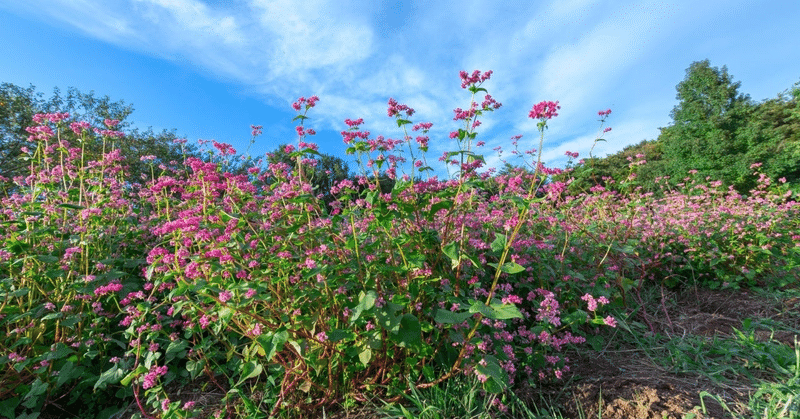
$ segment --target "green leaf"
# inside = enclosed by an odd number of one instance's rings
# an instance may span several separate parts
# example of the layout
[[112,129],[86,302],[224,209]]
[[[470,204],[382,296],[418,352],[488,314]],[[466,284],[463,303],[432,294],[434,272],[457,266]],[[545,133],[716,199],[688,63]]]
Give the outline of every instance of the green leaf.
[[9,419],[16,419],[14,412],[17,406],[19,405],[20,401],[18,397],[13,397],[15,398],[10,398],[0,401],[0,414]]
[[43,321],[55,319],[59,319],[64,317],[64,313],[62,312],[53,312],[55,313],[51,313],[43,317],[42,318],[41,320]]
[[473,85],[471,85],[468,90],[473,93],[477,93],[482,91],[488,93],[488,91],[486,89],[481,87],[477,87]]
[[167,363],[174,359],[177,355],[188,347],[188,343],[183,340],[175,340],[170,343],[167,348],[165,354],[165,360]]
[[36,259],[42,262],[47,263],[55,263],[59,261],[60,259],[59,257],[51,255],[36,255],[35,258]]
[[594,351],[601,351],[603,347],[604,341],[603,337],[599,335],[595,335],[587,338],[586,339]]
[[470,313],[481,313],[487,318],[494,320],[502,320],[514,318],[524,318],[515,305],[511,304],[507,304],[495,303],[488,305],[481,301],[475,301],[469,309]]
[[452,207],[452,203],[448,201],[444,200],[446,201],[442,201],[435,203],[437,204],[432,205],[430,210],[428,213],[429,217],[431,217],[437,214],[440,210],[444,209],[448,209]]
[[480,301],[476,301],[470,306],[469,311],[471,313],[480,313],[486,317],[490,319],[494,319],[495,313],[493,309],[489,306],[487,306],[484,302]]
[[482,383],[483,390],[489,393],[497,394],[502,393],[504,388],[503,385],[493,378],[489,377],[486,381]]
[[496,233],[495,239],[490,245],[492,252],[499,255],[505,249],[507,242],[507,238],[505,234]]
[[[149,370],[143,365],[139,365],[135,370],[131,372],[123,378],[120,382],[124,387],[130,385],[131,381],[135,378]],[[187,370],[189,367],[187,364]],[[188,361],[191,362],[193,361]]]
[[399,331],[403,316],[397,314],[398,311],[402,310],[403,306],[391,302],[387,302],[384,306],[377,310],[376,317],[378,325],[391,332],[396,334]]
[[64,384],[72,380],[80,377],[83,372],[85,368],[81,366],[76,367],[74,363],[68,360],[61,369],[59,373],[57,382],[56,383],[56,388],[60,387]]
[[263,370],[262,365],[257,363],[253,361],[248,362],[243,364],[241,368],[241,372],[239,380],[235,387],[239,387],[243,382],[247,380],[255,377],[261,374]]
[[365,348],[359,352],[358,356],[361,363],[366,367],[369,363],[372,357],[372,353],[371,348],[367,347]]
[[513,304],[498,304],[490,304],[490,307],[494,310],[496,319],[501,320],[516,318],[524,318],[524,317],[517,307]]
[[449,310],[443,309],[436,309],[434,313],[434,322],[442,324],[459,324],[471,317],[474,314],[470,312],[453,312]]
[[503,391],[507,386],[508,379],[498,360],[494,356],[486,355],[481,362],[478,363],[475,368],[478,373],[488,377],[487,381],[484,384],[484,389],[489,392],[498,393]]
[[413,314],[406,314],[401,318],[400,326],[397,336],[398,347],[413,348],[419,347],[422,343],[422,333],[419,320]]
[[58,207],[72,209],[80,210],[85,209],[85,207],[80,205],[65,203],[61,203],[63,204],[59,204]]
[[329,340],[332,342],[337,342],[343,340],[348,341],[352,341],[355,339],[355,335],[352,331],[348,330],[334,329],[328,333]]
[[47,360],[52,360],[64,358],[71,354],[75,352],[74,350],[63,343],[60,342],[55,344],[56,345],[55,350],[49,352],[43,357]]
[[584,324],[586,321],[588,315],[585,311],[578,309],[570,312],[562,315],[562,323],[565,325],[574,324],[572,323],[579,324]]
[[22,296],[27,295],[30,290],[26,287],[24,287],[7,294],[5,296],[9,298],[13,298]]
[[451,261],[452,268],[455,269],[459,264],[461,259],[459,255],[460,251],[460,247],[458,241],[453,241],[442,246],[442,249],[445,254]]
[[[30,389],[25,396],[23,400],[27,400],[31,398],[36,398],[43,394],[47,391],[47,383],[42,381],[38,376],[35,381],[31,385]],[[30,407],[32,406],[27,406]]]
[[203,371],[205,363],[205,359],[201,359],[196,361],[192,360],[187,361],[186,370],[190,373],[190,377],[193,379],[199,376]]
[[398,119],[397,122],[398,127],[402,127],[404,125],[412,123],[410,122],[412,121],[402,119]]
[[369,310],[373,308],[377,298],[377,294],[374,290],[370,290],[365,293],[362,290],[359,294],[359,302],[357,306],[356,306],[350,319],[351,324],[360,317],[363,312]]
[[[524,267],[514,262],[506,262],[500,267],[500,271],[510,274],[514,274],[519,273],[525,271]],[[486,264],[496,269],[499,267],[496,263],[488,263]]]
[[278,351],[282,349],[284,344],[288,338],[288,333],[284,337],[285,331],[281,334],[263,334],[258,336],[256,340],[263,350],[266,361],[270,361]]
[[94,390],[101,389],[99,390],[104,390],[108,384],[114,384],[118,383],[124,375],[124,371],[115,363],[111,368],[103,372],[94,386]]

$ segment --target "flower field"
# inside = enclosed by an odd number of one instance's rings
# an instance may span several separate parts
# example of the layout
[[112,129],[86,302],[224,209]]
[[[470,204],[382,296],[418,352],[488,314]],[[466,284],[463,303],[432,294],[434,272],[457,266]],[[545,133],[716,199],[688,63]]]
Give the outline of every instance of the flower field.
[[[38,115],[30,131],[32,148],[25,150],[30,171],[1,202],[0,225],[0,409],[6,417],[37,417],[42,411],[83,411],[84,417],[110,417],[131,404],[142,418],[237,417],[319,417],[338,406],[380,400],[389,404],[466,377],[477,381],[498,415],[507,410],[505,395],[522,385],[533,387],[556,384],[575,366],[566,353],[577,348],[603,348],[608,331],[619,327],[619,315],[643,302],[643,292],[656,286],[676,292],[694,287],[721,290],[796,287],[800,273],[800,210],[798,192],[750,167],[759,185],[746,195],[690,173],[677,185],[664,180],[661,194],[643,193],[634,175],[647,156],[630,162],[631,177],[613,180],[578,195],[566,193],[570,171],[545,167],[539,158],[547,126],[557,120],[558,102],[536,103],[528,114],[538,123],[537,150],[513,151],[527,159],[528,169],[497,176],[485,170],[477,138],[480,121],[501,105],[482,87],[492,73],[460,73],[469,108],[454,110],[457,129],[450,134],[453,150],[438,159],[455,173],[448,179],[436,178],[427,158],[429,122],[413,122],[414,109],[390,99],[387,115],[397,121],[399,140],[371,136],[362,120],[346,120],[342,136],[349,153],[358,156],[363,174],[332,186],[330,201],[313,189],[309,173],[318,155],[310,114],[319,98],[300,98],[295,104],[298,140],[285,151],[296,161],[230,171],[235,152],[228,144],[213,143],[209,158],[167,162],[143,155],[153,170],[147,179],[129,179],[115,143],[122,137],[112,119],[99,128],[58,113]],[[205,404],[183,396],[176,389],[199,385],[224,396]],[[89,138],[102,138],[106,152],[101,156],[88,156],[81,145]],[[611,110],[600,112],[602,134]]]

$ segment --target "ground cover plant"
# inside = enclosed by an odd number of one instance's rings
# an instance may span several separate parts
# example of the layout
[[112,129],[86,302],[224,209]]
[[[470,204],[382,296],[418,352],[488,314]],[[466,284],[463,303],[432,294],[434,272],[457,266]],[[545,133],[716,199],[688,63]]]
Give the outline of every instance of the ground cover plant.
[[[478,130],[482,119],[501,106],[483,86],[492,72],[460,73],[462,87],[470,96],[468,109],[454,109],[453,149],[439,159],[455,173],[447,180],[435,177],[427,158],[432,122],[413,122],[414,110],[390,98],[386,114],[397,121],[399,140],[370,134],[363,119],[344,120],[343,141],[360,162],[361,176],[338,182],[324,198],[312,185],[318,151],[309,114],[320,99],[314,96],[295,101],[298,141],[284,148],[295,164],[281,162],[234,171],[236,151],[229,145],[211,142],[207,159],[188,156],[182,161],[159,161],[155,156],[139,156],[152,172],[141,184],[126,177],[117,142],[123,136],[112,119],[99,128],[60,113],[36,115],[24,153],[30,174],[15,179],[0,212],[0,365],[0,406],[7,417],[37,417],[42,410],[76,412],[91,417],[110,417],[133,403],[138,417],[184,418],[205,416],[268,417],[317,416],[331,409],[378,399],[391,404],[456,381],[485,393],[486,408],[499,416],[521,408],[511,390],[524,386],[536,388],[564,379],[573,364],[568,354],[573,347],[602,348],[621,317],[611,315],[645,304],[647,286],[677,288],[697,285],[727,290],[756,285],[796,286],[800,256],[797,193],[751,167],[760,183],[747,196],[707,179],[689,178],[658,198],[637,188],[635,174],[646,156],[630,163],[630,175],[578,195],[566,194],[569,181],[551,181],[561,170],[544,167],[540,158],[548,125],[558,114],[558,102],[540,101],[528,113],[538,126],[538,148],[523,150],[521,135],[509,140],[529,169],[496,176],[485,170]],[[186,398],[178,389],[195,386],[220,397],[209,404]],[[90,138],[103,142],[102,159],[88,159],[83,148]],[[611,110],[599,111],[601,140]],[[644,316],[646,327],[656,333],[656,321]]]

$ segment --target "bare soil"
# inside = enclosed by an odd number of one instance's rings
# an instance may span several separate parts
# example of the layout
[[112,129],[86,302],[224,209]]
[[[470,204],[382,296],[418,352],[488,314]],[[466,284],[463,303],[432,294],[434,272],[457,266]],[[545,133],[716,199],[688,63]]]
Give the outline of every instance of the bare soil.
[[[638,418],[727,418],[748,415],[746,406],[749,395],[756,391],[749,380],[727,380],[723,383],[710,380],[701,374],[688,371],[677,373],[664,366],[668,361],[654,359],[640,348],[623,346],[597,351],[586,350],[573,354],[571,371],[566,389],[563,382],[555,389],[545,389],[558,405],[562,406],[564,417],[617,419]],[[684,339],[690,335],[722,338],[731,336],[735,328],[741,330],[744,319],[774,319],[796,330],[800,329],[800,298],[778,300],[746,291],[722,291],[696,290],[685,294],[665,293],[659,306],[650,308],[649,312],[640,312],[637,317],[650,329],[647,333],[658,334],[673,339]],[[794,348],[795,332],[759,330],[754,333],[758,340],[771,339]],[[707,392],[721,398],[733,413],[724,409],[712,397],[704,397],[705,414],[701,408],[700,392]]]

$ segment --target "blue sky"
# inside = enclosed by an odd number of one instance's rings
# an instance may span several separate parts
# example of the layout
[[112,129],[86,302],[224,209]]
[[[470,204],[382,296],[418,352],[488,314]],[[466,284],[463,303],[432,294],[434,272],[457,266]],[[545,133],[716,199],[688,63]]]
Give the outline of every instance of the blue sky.
[[606,0],[446,1],[241,0],[0,0],[0,80],[27,87],[31,83],[48,97],[54,87],[74,87],[134,104],[135,111],[128,120],[139,128],[172,129],[190,141],[202,139],[231,143],[242,153],[250,142],[250,124],[264,125],[263,134],[249,151],[252,156],[262,155],[280,144],[296,142],[291,103],[301,96],[319,95],[321,101],[309,114],[321,151],[346,158],[340,134],[346,118],[365,118],[365,130],[396,139],[403,135],[385,112],[390,97],[415,109],[414,122],[432,122],[430,161],[456,146],[447,135],[459,126],[452,120],[454,107],[468,108],[470,94],[460,88],[459,70],[494,70],[494,76],[484,86],[504,107],[484,117],[478,136],[489,164],[499,165],[493,147],[511,148],[509,137],[522,133],[524,149],[539,145],[535,122],[527,118],[532,105],[543,100],[559,101],[563,109],[547,130],[543,158],[549,165],[564,165],[566,150],[586,156],[599,129],[597,110],[613,109],[607,124],[613,128],[593,152],[600,157],[646,139],[655,139],[676,103],[675,88],[692,62],[709,58],[713,66],[726,66],[744,92],[756,100],[771,98],[800,80],[799,30],[800,4],[797,0],[651,1]]

